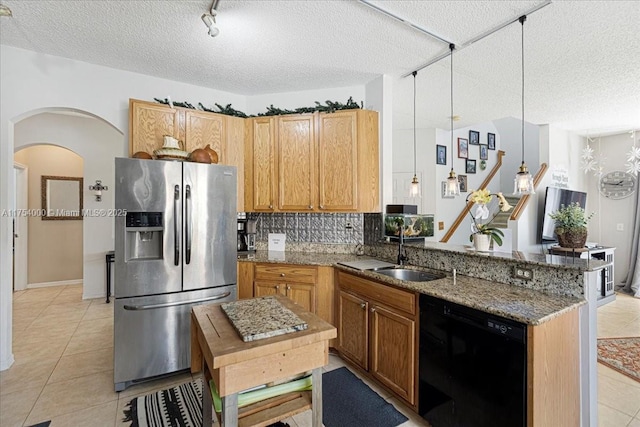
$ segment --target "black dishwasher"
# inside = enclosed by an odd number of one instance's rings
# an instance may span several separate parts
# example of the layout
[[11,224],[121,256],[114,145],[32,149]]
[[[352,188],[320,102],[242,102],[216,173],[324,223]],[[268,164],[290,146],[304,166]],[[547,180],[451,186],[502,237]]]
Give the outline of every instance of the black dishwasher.
[[419,413],[435,427],[526,427],[526,325],[507,319],[422,294],[420,298]]

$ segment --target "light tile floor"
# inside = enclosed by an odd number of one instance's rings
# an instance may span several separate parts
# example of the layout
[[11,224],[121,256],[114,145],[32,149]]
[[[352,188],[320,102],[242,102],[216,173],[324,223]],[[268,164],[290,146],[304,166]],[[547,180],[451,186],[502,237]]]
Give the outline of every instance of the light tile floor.
[[[113,389],[113,304],[105,304],[104,299],[82,300],[82,285],[70,285],[15,292],[13,307],[13,350],[16,361],[11,368],[0,373],[0,427],[27,426],[51,419],[51,427],[98,426],[118,426],[130,424],[122,422],[124,407],[132,398],[175,385],[193,379],[188,373],[130,387],[117,394]],[[640,427],[640,383],[598,364],[600,427]],[[640,300],[619,294],[617,300],[598,309],[598,335],[603,337],[626,336],[640,336]],[[403,426],[429,426],[422,419],[383,390],[365,379],[370,386],[410,419]],[[306,412],[285,420],[292,427],[307,427],[311,425],[310,413]],[[325,370],[331,370],[345,365],[339,357],[332,355]]]

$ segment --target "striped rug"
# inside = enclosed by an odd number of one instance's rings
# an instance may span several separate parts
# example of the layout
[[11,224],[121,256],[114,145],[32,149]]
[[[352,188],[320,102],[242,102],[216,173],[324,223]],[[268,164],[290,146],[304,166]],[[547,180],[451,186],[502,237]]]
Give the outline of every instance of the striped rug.
[[124,412],[125,417],[123,421],[132,423],[130,427],[202,427],[202,411],[201,407],[202,395],[202,383],[200,379],[143,396],[133,398],[126,406]]
[[[202,427],[202,381],[199,379],[143,396],[134,398],[125,406],[123,422],[131,422],[130,427]],[[289,427],[287,423],[277,422],[267,427]]]

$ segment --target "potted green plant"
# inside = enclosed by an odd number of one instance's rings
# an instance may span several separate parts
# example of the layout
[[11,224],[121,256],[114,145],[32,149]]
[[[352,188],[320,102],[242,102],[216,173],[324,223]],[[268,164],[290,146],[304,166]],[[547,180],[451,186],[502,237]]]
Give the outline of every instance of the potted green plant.
[[487,205],[493,199],[493,195],[486,189],[472,191],[467,197],[467,201],[471,201],[475,203],[475,210],[469,210],[472,220],[470,241],[474,243],[474,246],[477,251],[488,251],[492,241],[499,246],[501,246],[504,235],[503,231],[496,227],[492,226],[492,222],[499,212],[506,212],[513,208],[499,191],[496,196],[499,198],[499,211],[494,214],[489,220],[490,213]]
[[548,214],[555,222],[555,230],[558,240],[560,246],[568,248],[580,248],[584,247],[587,237],[587,224],[594,214],[593,212],[587,216],[584,209],[580,205],[576,202],[566,206],[562,204],[559,210]]

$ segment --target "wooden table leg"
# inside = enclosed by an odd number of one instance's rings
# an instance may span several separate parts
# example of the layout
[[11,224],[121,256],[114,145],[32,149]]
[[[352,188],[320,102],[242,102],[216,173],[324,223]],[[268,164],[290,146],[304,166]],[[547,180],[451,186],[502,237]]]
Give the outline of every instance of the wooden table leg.
[[238,393],[234,393],[229,395],[222,397],[222,427],[237,427],[238,423]]
[[323,427],[322,420],[322,368],[316,368],[312,370],[312,427]]

